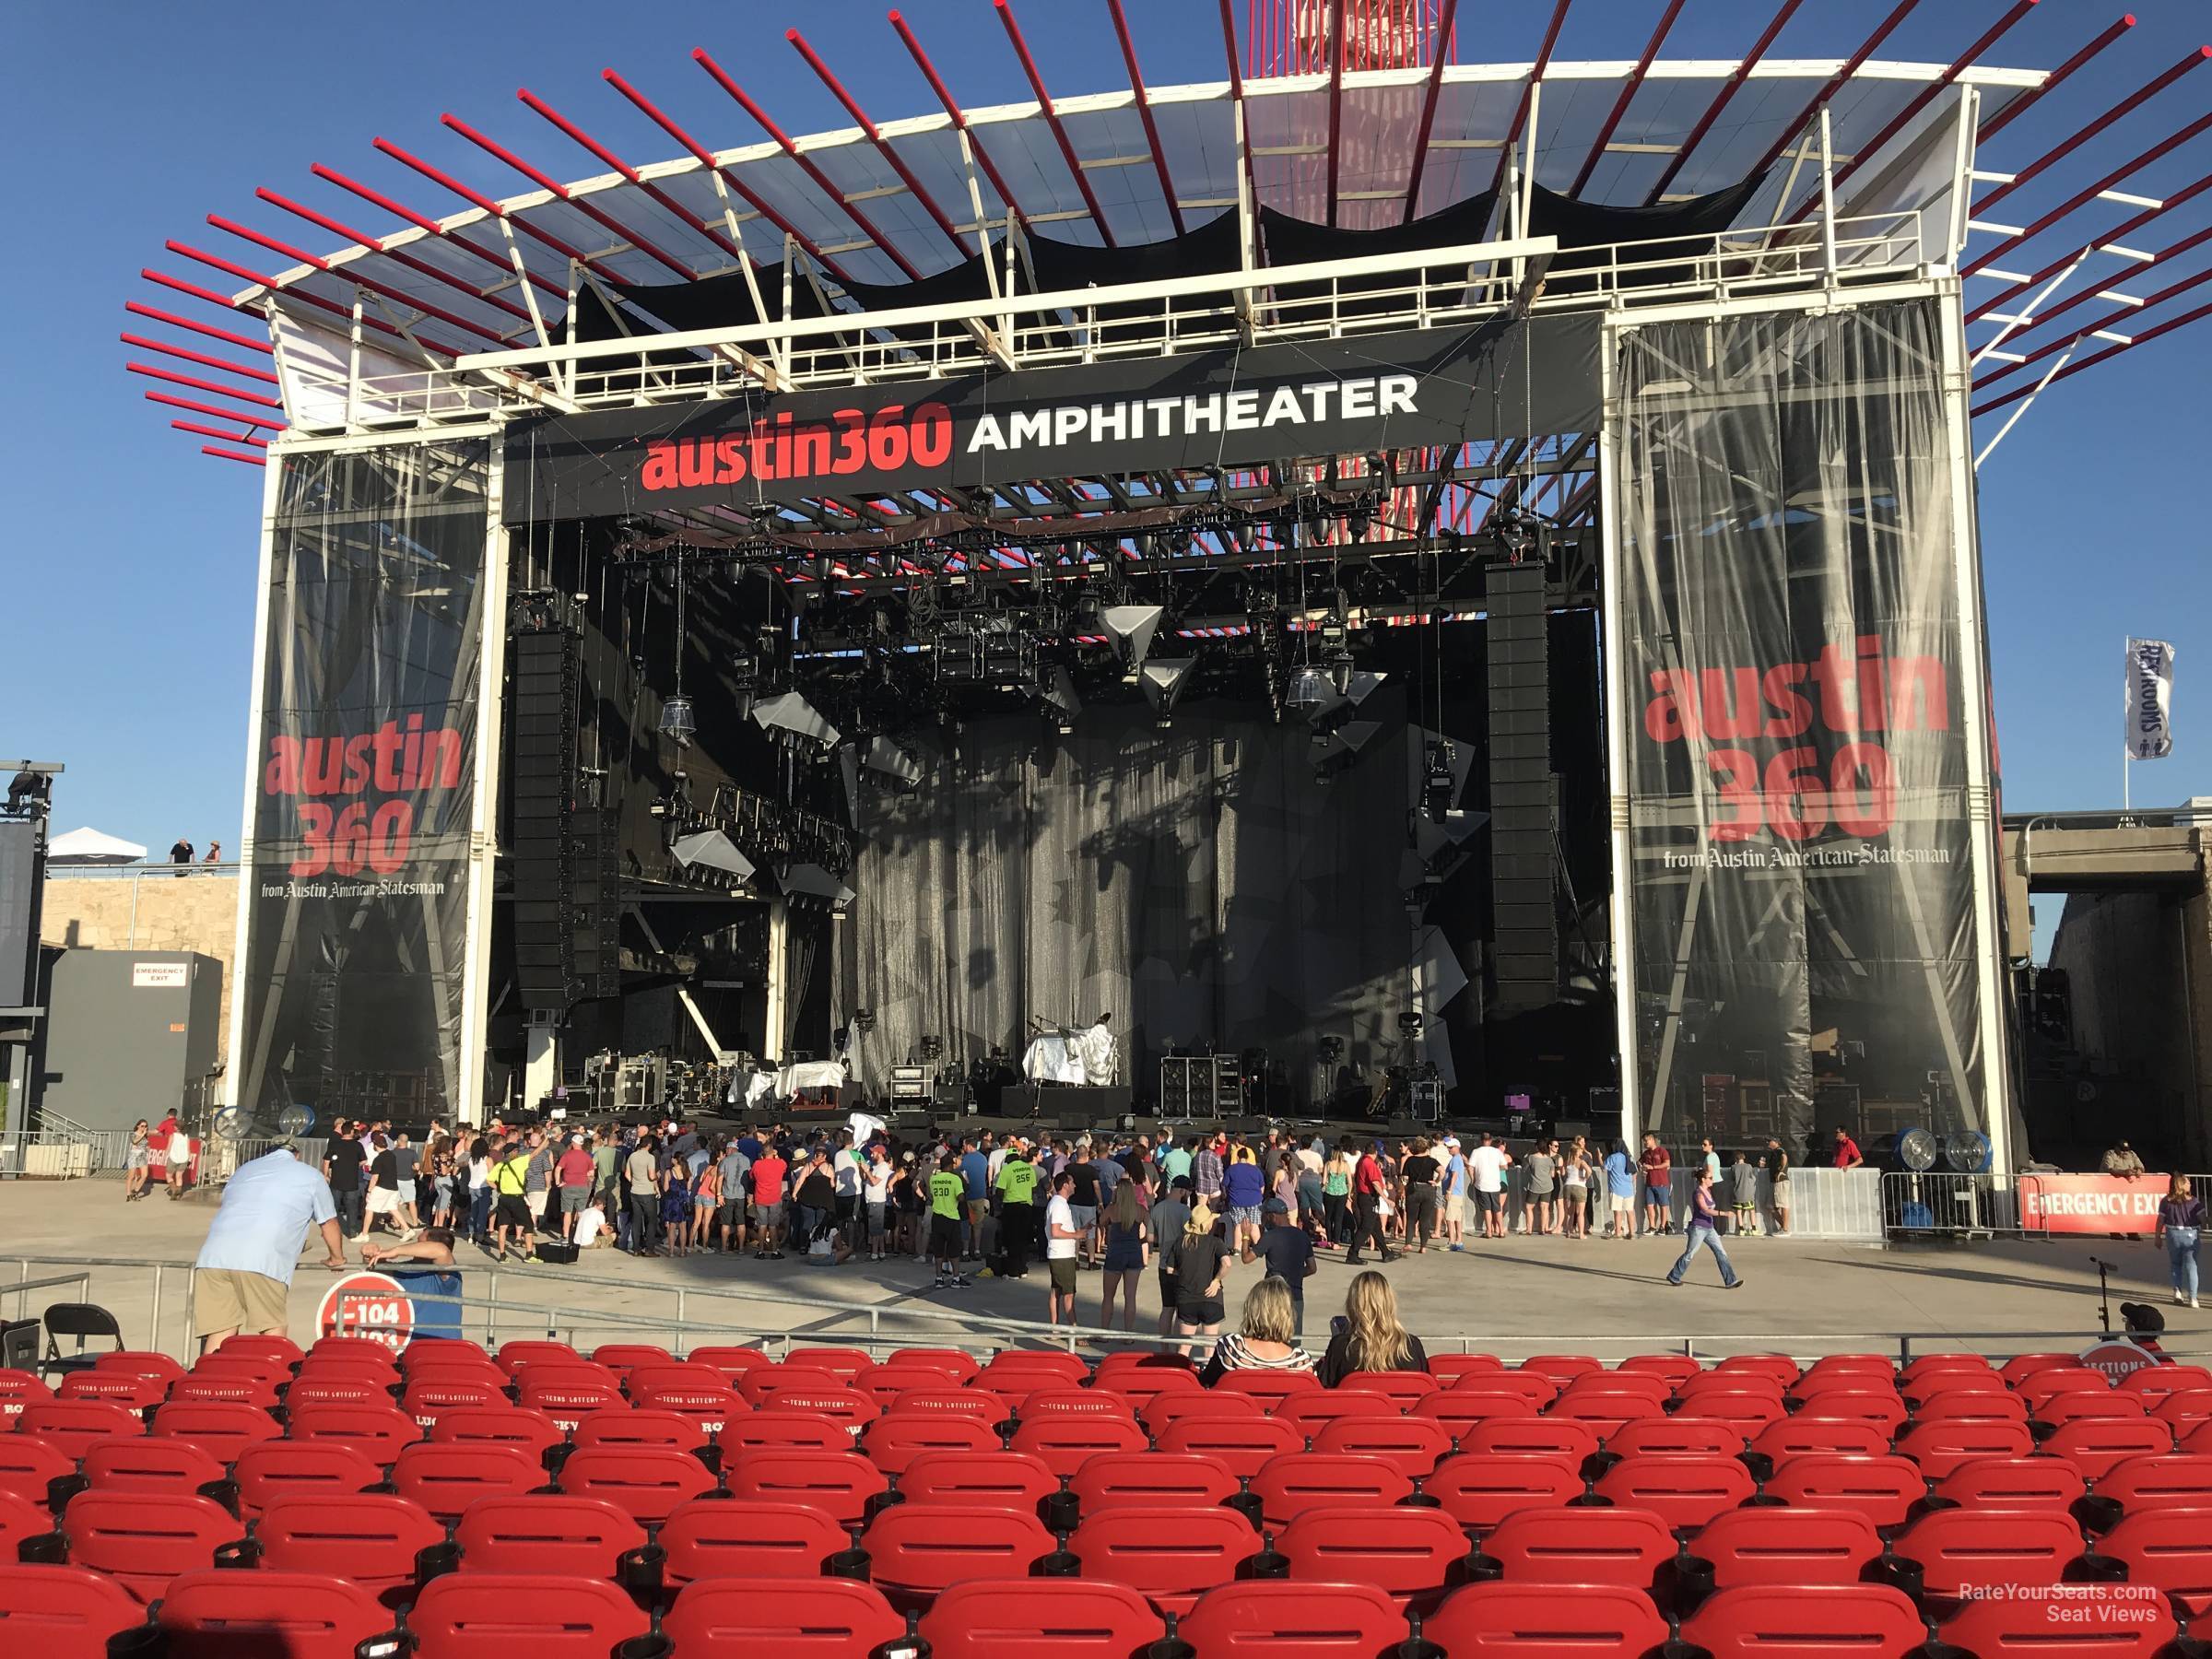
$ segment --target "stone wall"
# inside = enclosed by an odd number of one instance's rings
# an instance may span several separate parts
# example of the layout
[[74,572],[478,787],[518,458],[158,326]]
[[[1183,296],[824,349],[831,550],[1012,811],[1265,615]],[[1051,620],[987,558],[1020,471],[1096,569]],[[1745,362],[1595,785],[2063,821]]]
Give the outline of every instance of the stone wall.
[[218,1058],[227,1039],[229,1001],[233,988],[239,881],[235,870],[187,866],[188,875],[153,865],[114,876],[50,876],[42,891],[41,942],[50,946],[100,949],[197,952],[219,960],[223,969]]

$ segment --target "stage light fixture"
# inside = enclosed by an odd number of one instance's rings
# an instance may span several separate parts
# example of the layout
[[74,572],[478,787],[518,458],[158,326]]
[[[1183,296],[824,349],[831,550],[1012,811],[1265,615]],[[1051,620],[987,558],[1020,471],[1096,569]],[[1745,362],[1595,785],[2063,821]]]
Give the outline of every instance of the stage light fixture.
[[1172,709],[1196,661],[1194,657],[1159,659],[1146,663],[1141,675],[1142,690],[1154,708],[1158,726],[1164,730],[1171,726]]
[[1292,675],[1284,696],[1284,703],[1287,708],[1300,713],[1306,713],[1325,704],[1332,695],[1328,681],[1321,670],[1310,664],[1300,665]]
[[1426,749],[1423,796],[1424,810],[1432,822],[1444,823],[1458,816],[1453,802],[1456,793],[1453,747],[1447,739],[1429,743]]
[[1348,537],[1354,541],[1362,541],[1367,537],[1372,526],[1372,512],[1363,505],[1351,510],[1347,515],[1346,521]]
[[679,746],[689,745],[696,733],[696,722],[691,700],[677,693],[666,699],[663,704],[659,720],[659,731]]
[[1410,1039],[1423,1028],[1424,1017],[1420,1012],[1407,1010],[1398,1014],[1395,1020],[1396,1028],[1403,1037]]
[[1154,639],[1165,618],[1164,607],[1158,605],[1118,605],[1105,608],[1100,618],[1124,668],[1124,683],[1136,684]]
[[731,660],[731,684],[736,716],[741,721],[750,716],[758,686],[758,661],[742,648]]

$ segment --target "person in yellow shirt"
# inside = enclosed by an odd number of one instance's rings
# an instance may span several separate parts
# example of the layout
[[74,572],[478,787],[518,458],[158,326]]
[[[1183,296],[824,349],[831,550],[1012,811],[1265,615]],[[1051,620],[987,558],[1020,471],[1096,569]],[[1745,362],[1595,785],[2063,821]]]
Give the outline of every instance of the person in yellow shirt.
[[533,1224],[525,1198],[531,1152],[515,1141],[503,1145],[491,1172],[495,1198],[494,1260],[505,1260],[508,1234],[513,1233],[517,1254],[526,1259],[532,1254]]
[[960,1288],[969,1283],[958,1271],[961,1252],[961,1232],[967,1184],[956,1152],[946,1152],[928,1182],[931,1210],[931,1252],[937,1268],[934,1288]]

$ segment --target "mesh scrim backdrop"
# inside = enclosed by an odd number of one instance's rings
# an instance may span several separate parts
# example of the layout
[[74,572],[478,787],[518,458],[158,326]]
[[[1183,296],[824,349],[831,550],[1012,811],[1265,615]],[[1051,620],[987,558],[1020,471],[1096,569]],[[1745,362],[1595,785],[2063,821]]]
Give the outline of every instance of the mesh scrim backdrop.
[[1402,699],[1386,688],[1371,700],[1385,725],[1354,768],[1324,782],[1315,779],[1305,726],[1270,724],[1220,702],[1187,704],[1166,733],[1139,712],[1093,707],[1072,736],[1041,736],[1035,715],[968,723],[955,755],[941,741],[907,743],[925,771],[917,791],[862,795],[853,903],[837,931],[837,1018],[872,1006],[877,1024],[866,1041],[877,1065],[905,1058],[924,1035],[937,1035],[953,1059],[982,1056],[995,1041],[1018,1057],[1027,1018],[1081,1025],[1110,1010],[1122,1045],[1121,1080],[1152,1093],[1159,1056],[1173,1045],[1210,1039],[1226,1050],[1263,1046],[1288,1067],[1301,1099],[1322,1035],[1346,1040],[1345,1065],[1363,1072],[1386,1059],[1395,1014],[1411,1005],[1413,931],[1398,880],[1406,835],[1408,753]]
[[339,1113],[416,1121],[451,1110],[459,1093],[469,831],[476,779],[483,567],[488,528],[486,442],[470,441],[288,456],[282,465],[268,593],[251,864],[241,874],[250,932],[239,994],[245,1043],[235,1100],[269,1117],[288,1103],[311,1105],[324,1122]]
[[1781,1136],[1806,1150],[1837,1125],[1876,1139],[1911,1125],[1979,1129],[1988,1119],[1979,1001],[1962,675],[1956,543],[1935,300],[1649,326],[1626,334],[1618,359],[1621,552],[1628,690],[1638,1067],[1645,1124],[1674,1139]]

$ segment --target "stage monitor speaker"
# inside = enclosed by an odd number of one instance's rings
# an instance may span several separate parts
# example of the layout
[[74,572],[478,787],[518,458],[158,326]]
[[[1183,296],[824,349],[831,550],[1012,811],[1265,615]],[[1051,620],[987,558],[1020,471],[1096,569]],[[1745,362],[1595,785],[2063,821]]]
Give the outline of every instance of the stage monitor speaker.
[[1488,716],[1493,957],[1500,1006],[1508,1010],[1542,1006],[1558,1000],[1559,952],[1553,878],[1555,835],[1554,780],[1550,757],[1548,629],[1545,565],[1538,560],[1522,564],[1490,566],[1488,572]]

